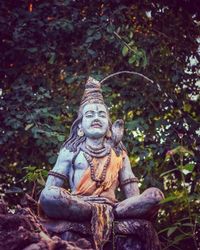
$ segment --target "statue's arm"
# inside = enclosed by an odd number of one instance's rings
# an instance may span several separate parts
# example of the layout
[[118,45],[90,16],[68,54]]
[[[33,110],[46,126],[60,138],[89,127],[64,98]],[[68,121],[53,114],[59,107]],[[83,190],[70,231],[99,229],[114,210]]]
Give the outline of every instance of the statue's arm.
[[134,182],[135,176],[132,171],[130,161],[127,155],[126,154],[123,160],[123,165],[121,171],[120,169],[119,178],[121,188],[124,193],[126,198],[133,197],[131,196],[139,195],[139,189],[138,184],[135,180]]
[[[55,186],[60,187],[62,187],[65,181],[65,178],[68,179],[69,175],[69,173],[73,156],[73,153],[68,150],[69,149],[63,148],[62,148],[59,153],[56,163],[53,169],[52,170],[52,174],[47,176],[49,177],[47,179],[46,185],[45,187]],[[56,173],[58,173],[57,177],[56,174]]]

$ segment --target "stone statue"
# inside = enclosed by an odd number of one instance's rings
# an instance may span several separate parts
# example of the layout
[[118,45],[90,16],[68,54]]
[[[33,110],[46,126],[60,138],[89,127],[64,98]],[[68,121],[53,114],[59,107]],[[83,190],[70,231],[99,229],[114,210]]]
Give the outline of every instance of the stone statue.
[[[50,171],[45,187],[40,196],[39,202],[41,210],[49,218],[80,222],[91,220],[93,212],[92,213],[94,204],[105,205],[112,211],[113,219],[142,218],[150,219],[158,212],[158,204],[163,198],[163,194],[158,188],[150,188],[140,194],[138,186],[138,180],[133,174],[127,152],[122,142],[124,128],[124,124],[122,120],[118,120],[112,124],[109,115],[108,109],[105,104],[102,96],[100,83],[94,79],[90,77],[86,83],[84,95],[83,95],[77,118],[72,125],[70,135],[66,142],[62,146],[56,163],[52,171]],[[116,201],[115,192],[118,187],[121,187],[126,199],[120,202]],[[68,192],[64,187],[65,180],[69,180],[71,192]]]

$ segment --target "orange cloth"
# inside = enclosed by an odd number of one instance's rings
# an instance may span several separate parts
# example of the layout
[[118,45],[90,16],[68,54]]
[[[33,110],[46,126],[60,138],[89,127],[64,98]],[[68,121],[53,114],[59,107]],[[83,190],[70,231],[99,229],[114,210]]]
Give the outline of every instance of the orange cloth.
[[[124,153],[118,157],[112,148],[111,150],[111,159],[106,172],[106,176],[104,181],[102,182],[100,187],[96,187],[96,182],[91,179],[90,167],[87,168],[80,181],[74,194],[81,195],[97,195],[101,196],[101,194],[106,192],[118,182],[118,177],[119,171],[122,167],[123,155],[126,152],[122,152]],[[96,177],[98,178],[100,177],[103,170],[103,166],[104,166],[108,156],[104,156],[106,157],[100,158],[102,159],[96,158],[93,159],[94,166],[96,167],[95,172]],[[102,196],[106,197],[106,194]]]

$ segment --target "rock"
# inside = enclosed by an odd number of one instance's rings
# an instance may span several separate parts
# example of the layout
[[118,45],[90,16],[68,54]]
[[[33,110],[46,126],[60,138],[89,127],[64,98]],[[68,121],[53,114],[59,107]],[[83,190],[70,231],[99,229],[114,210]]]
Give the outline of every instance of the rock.
[[[14,214],[9,214],[5,202],[0,201],[0,250],[74,250],[85,249],[90,250],[94,249],[90,222],[82,223],[76,223],[60,220],[41,220],[35,213],[35,204],[33,200],[29,199],[31,203],[33,210],[28,207],[29,203],[24,201],[25,207],[23,208],[18,206]],[[109,250],[113,249],[118,250],[159,250],[160,248],[159,240],[156,232],[151,222],[140,219],[132,219],[128,220],[122,220],[114,221],[112,233],[109,241],[104,245],[103,250]]]

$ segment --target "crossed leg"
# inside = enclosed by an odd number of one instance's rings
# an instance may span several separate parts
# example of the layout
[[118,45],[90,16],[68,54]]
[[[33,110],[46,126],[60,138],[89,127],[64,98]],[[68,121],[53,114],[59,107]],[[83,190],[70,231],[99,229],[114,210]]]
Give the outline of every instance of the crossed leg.
[[[59,187],[52,186],[44,189],[41,193],[39,203],[42,209],[47,216],[51,218],[57,219],[61,219],[73,221],[83,221],[90,220],[92,214],[92,210],[91,203],[94,202],[111,204],[106,198],[102,197],[97,197],[89,196],[82,197],[74,196],[69,193],[64,189]],[[124,218],[138,218],[149,219],[153,217],[157,212],[159,208],[159,203],[164,197],[163,193],[159,189],[155,188],[149,188],[140,195],[128,198],[116,204],[112,204],[114,208],[114,214],[117,219]]]
[[114,213],[116,218],[138,218],[149,219],[153,218],[157,214],[159,207],[159,203],[164,197],[163,193],[157,188],[152,187],[146,190],[140,195],[131,197],[124,200],[118,203],[114,209]]
[[40,196],[39,203],[39,205],[44,213],[50,218],[67,220],[72,221],[83,221],[88,220],[92,217],[92,212],[91,205],[88,203],[79,198],[80,197],[73,196],[66,190],[62,188],[54,186],[50,186],[52,187],[46,187],[42,192]]

